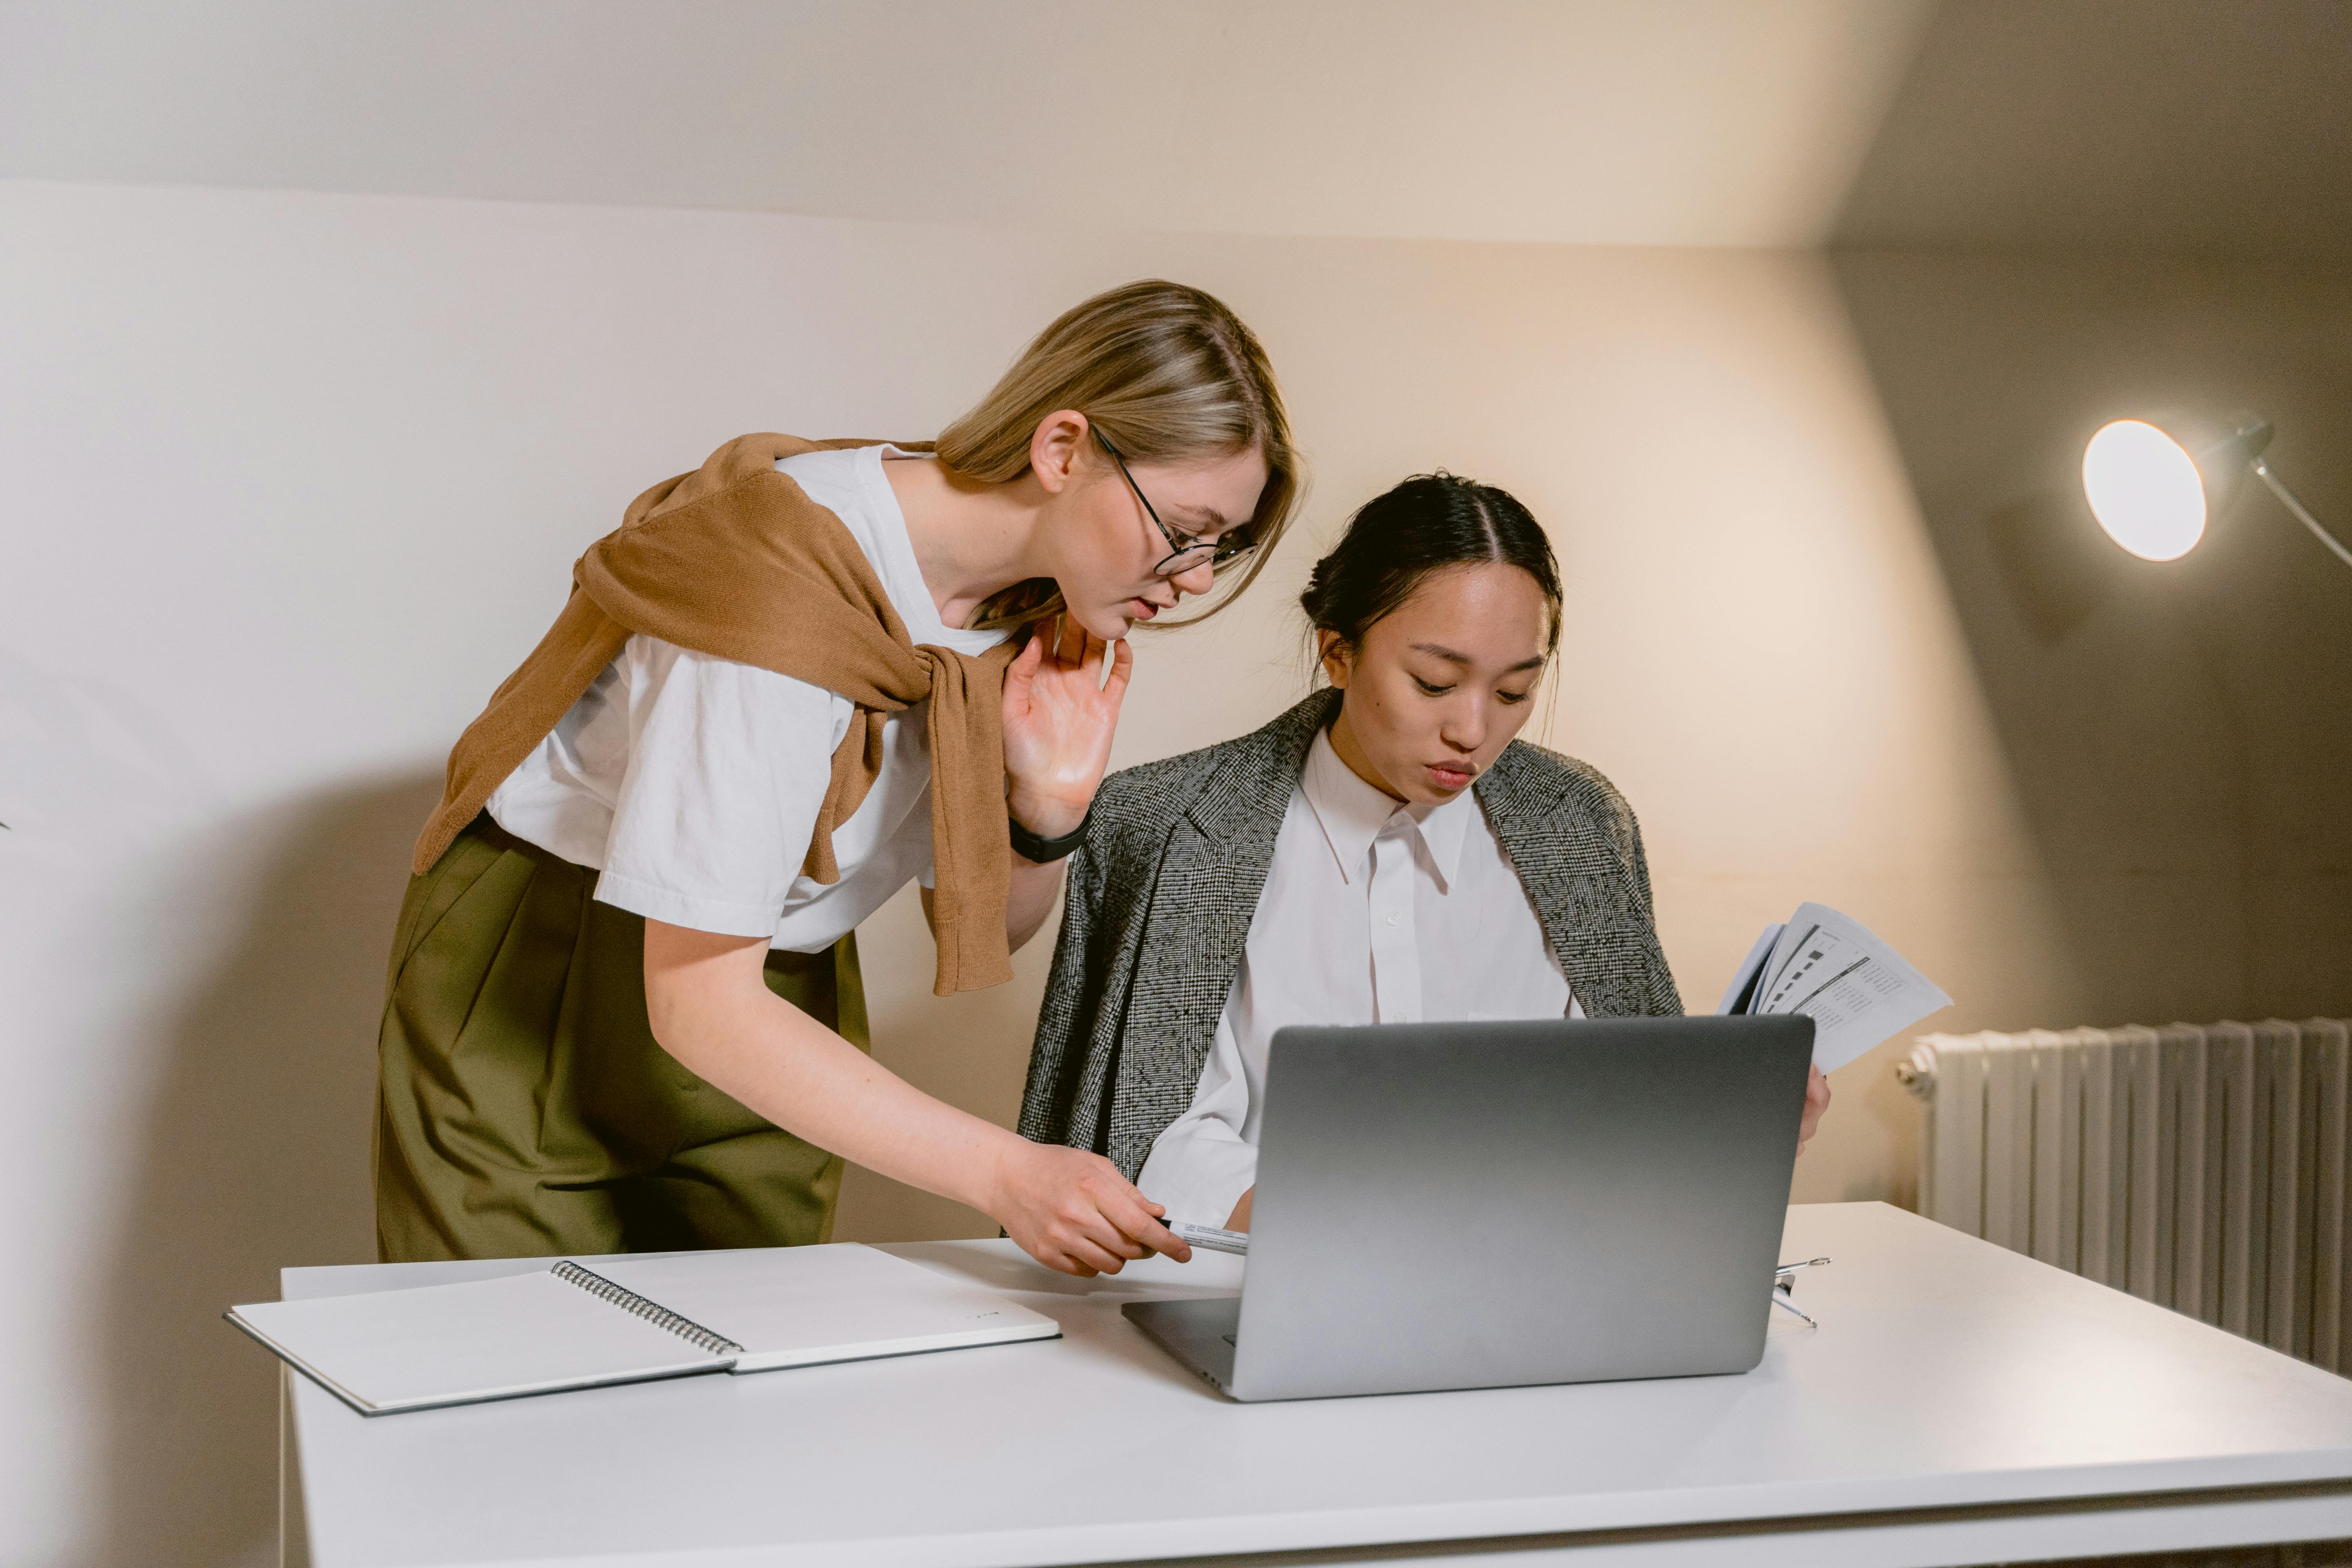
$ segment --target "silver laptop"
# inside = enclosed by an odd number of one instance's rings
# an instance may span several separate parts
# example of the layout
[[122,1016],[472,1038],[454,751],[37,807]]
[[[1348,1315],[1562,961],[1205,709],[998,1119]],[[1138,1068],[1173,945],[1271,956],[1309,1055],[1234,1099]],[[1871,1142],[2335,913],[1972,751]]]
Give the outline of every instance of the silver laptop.
[[1748,1372],[1760,1361],[1812,1047],[1812,1019],[1778,1016],[1283,1028],[1271,1045],[1245,1288],[1240,1298],[1130,1302],[1123,1311],[1168,1352],[1237,1400],[1253,1401]]

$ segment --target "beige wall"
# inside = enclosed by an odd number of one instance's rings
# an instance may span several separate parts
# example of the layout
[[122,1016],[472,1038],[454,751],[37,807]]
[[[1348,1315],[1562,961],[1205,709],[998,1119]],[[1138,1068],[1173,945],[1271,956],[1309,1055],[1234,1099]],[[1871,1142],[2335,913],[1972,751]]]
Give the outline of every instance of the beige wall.
[[[1668,952],[1691,1004],[1706,1007],[1758,926],[1815,897],[1874,925],[1958,998],[1956,1026],[2228,1010],[2269,994],[2198,977],[2251,973],[2299,900],[2342,897],[2341,802],[2290,788],[2263,797],[2309,831],[2262,840],[2287,861],[2222,957],[2202,944],[2245,861],[2220,829],[2180,856],[2152,916],[2162,962],[2083,921],[2066,835],[2102,811],[2150,811],[2149,843],[2177,819],[2131,804],[2179,779],[2198,805],[2207,774],[2156,763],[2170,688],[2118,655],[2045,730],[2017,725],[2041,677],[1997,668],[1981,583],[1919,514],[1910,475],[1968,472],[2000,429],[1937,446],[1941,398],[2011,400],[2009,437],[2049,428],[2019,390],[2065,356],[2009,362],[1973,336],[2008,288],[1998,273],[1888,274],[1866,295],[1819,258],[1787,254],[1087,235],[719,214],[0,184],[0,471],[9,475],[0,623],[0,987],[20,1120],[1,1148],[13,1289],[0,1298],[0,1563],[229,1563],[261,1550],[274,1481],[270,1369],[215,1321],[222,1305],[274,1292],[276,1268],[371,1255],[366,1165],[374,1011],[405,850],[449,740],[553,614],[572,557],[640,487],[742,429],[921,435],[960,409],[1052,312],[1097,287],[1164,272],[1219,291],[1260,329],[1284,374],[1318,481],[1305,527],[1253,597],[1210,628],[1146,640],[1118,749],[1127,763],[1212,742],[1264,721],[1305,689],[1290,596],[1348,509],[1405,473],[1440,465],[1513,488],[1554,531],[1570,584],[1562,676],[1546,738],[1608,771],[1643,816]],[[902,900],[865,933],[879,1052],[927,1088],[1003,1121],[1015,1107],[1045,943],[1000,992],[937,1002],[919,920]],[[2318,706],[2336,672],[2317,577],[2249,578],[2200,613],[2245,628],[2214,667],[2273,711],[2279,768],[2343,769],[2342,727],[2300,728],[2271,683],[2292,679]],[[1915,1122],[1879,1052],[1838,1075],[1839,1105],[1798,1173],[1799,1198],[1907,1194]],[[2121,758],[2085,747],[2073,766],[2107,766],[2109,805],[2054,815],[2018,747],[2098,709],[2100,692],[2153,714]],[[860,1174],[844,1200],[845,1237],[974,1234],[978,1217]],[[2073,310],[2108,307],[2059,291],[1999,339],[2030,349]],[[2320,472],[2325,400],[2296,405],[2295,462]],[[2320,965],[2292,1005],[2346,1010]],[[2191,752],[2227,750],[2220,720],[2199,719]],[[2304,322],[2342,305],[2316,281]],[[1958,353],[1983,390],[1938,378]]]

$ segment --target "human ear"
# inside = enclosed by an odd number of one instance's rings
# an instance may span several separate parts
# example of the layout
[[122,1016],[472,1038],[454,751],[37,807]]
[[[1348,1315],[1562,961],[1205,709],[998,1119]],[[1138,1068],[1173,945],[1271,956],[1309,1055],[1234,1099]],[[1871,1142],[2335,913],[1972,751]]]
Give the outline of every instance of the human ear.
[[1082,458],[1082,451],[1090,427],[1085,416],[1077,411],[1066,409],[1048,414],[1036,426],[1030,447],[1030,468],[1047,493],[1058,494],[1070,481]]
[[1334,689],[1346,690],[1352,669],[1353,651],[1338,631],[1319,627],[1317,632],[1319,664]]

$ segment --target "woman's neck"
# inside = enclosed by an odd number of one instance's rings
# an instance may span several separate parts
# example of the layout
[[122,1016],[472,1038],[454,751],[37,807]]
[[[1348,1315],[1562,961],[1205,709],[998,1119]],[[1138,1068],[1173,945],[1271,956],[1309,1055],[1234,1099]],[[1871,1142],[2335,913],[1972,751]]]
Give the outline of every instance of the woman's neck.
[[1047,493],[1030,473],[1005,483],[977,482],[934,460],[886,460],[882,468],[905,519],[917,563],[943,624],[951,628],[965,627],[979,606],[994,595],[1028,578],[1050,574],[1039,558],[1040,524]]
[[1347,713],[1343,698],[1341,709],[1333,721],[1328,731],[1333,751],[1355,775],[1369,785],[1401,804],[1407,799],[1385,780],[1362,749],[1347,722]]

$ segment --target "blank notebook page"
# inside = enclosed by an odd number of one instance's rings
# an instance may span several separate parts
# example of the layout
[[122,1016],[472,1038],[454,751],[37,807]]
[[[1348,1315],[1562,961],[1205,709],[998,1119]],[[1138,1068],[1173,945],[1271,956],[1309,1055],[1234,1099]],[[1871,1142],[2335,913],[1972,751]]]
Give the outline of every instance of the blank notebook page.
[[379,1411],[474,1401],[543,1390],[720,1369],[728,1363],[547,1271],[493,1279],[332,1298],[240,1306],[235,1314],[270,1340],[315,1377],[354,1403]]
[[654,1259],[590,1258],[583,1264],[614,1283],[645,1297],[744,1347],[732,1370],[745,1372],[1056,1336],[1056,1321],[964,1281],[861,1245],[833,1244],[798,1247],[719,1251]]

